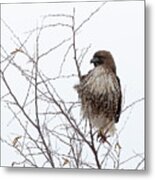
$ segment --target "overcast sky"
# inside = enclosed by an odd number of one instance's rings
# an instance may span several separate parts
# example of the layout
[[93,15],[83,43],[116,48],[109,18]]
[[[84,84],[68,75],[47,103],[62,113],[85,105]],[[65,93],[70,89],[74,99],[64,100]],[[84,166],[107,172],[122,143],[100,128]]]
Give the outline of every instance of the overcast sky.
[[[83,74],[87,73],[92,67],[89,62],[94,53],[98,50],[106,49],[110,51],[114,57],[117,68],[117,73],[121,81],[124,102],[124,107],[130,104],[134,101],[144,97],[144,1],[125,1],[123,2],[107,2],[93,18],[88,22],[84,26],[79,32],[77,36],[77,45],[79,50],[86,47],[91,46],[83,62],[81,69]],[[73,14],[73,8],[75,8],[76,28],[85,19],[89,16],[89,14],[102,4],[102,2],[85,2],[83,3],[55,3],[33,4],[6,4],[1,6],[1,14],[2,18],[23,41],[26,37],[28,32],[36,27],[40,26],[42,17],[49,14]],[[120,122],[117,127],[119,131],[126,121],[127,122],[124,130],[121,135],[120,140],[123,150],[123,157],[129,157],[133,152],[144,153],[144,101],[134,106],[129,119],[127,119],[129,112],[122,115]],[[58,29],[44,31],[41,38],[40,47],[40,53],[53,46],[62,40],[70,36],[70,31],[67,29],[59,27]],[[50,77],[55,77],[59,72],[58,68],[63,57],[65,49],[61,47],[59,50],[49,55],[47,59],[43,59],[40,64],[41,69]],[[2,114],[1,118],[2,124],[2,137],[9,139],[13,133],[18,133],[18,128],[15,123],[11,123],[8,127],[11,115],[6,107],[2,102]],[[56,84],[60,94],[68,100],[71,100],[78,97],[72,86],[78,82],[78,80],[73,78],[69,85],[63,84]],[[7,52],[10,53],[17,47],[11,38],[11,34],[7,30],[3,23],[1,23],[1,43]],[[18,94],[21,99],[24,91],[24,85],[16,73],[10,69],[7,74],[7,76],[14,91]],[[2,145],[2,165],[10,165],[17,154],[5,145]],[[75,72],[74,64],[70,63],[69,58],[64,66],[63,73],[66,74]],[[35,43],[33,38],[28,43],[27,47],[31,55],[33,55],[35,48]],[[62,19],[49,19],[44,23],[54,23],[58,21],[66,23],[66,20]],[[28,67],[26,60],[22,63]],[[2,95],[5,94],[5,88],[3,88]],[[131,163],[128,168],[132,168],[133,164]]]

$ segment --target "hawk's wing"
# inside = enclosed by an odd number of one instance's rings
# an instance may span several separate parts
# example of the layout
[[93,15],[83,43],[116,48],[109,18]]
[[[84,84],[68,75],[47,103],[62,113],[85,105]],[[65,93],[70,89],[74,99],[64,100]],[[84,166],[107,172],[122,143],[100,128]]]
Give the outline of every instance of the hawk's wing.
[[92,71],[91,69],[89,72],[81,77],[81,82],[86,81],[86,80]]
[[80,84],[75,85],[74,87],[77,91],[79,95],[80,96],[82,89],[80,88],[84,86],[82,85],[85,84],[85,83],[88,79],[92,70],[91,69],[88,73],[82,76],[81,75]]
[[116,124],[119,120],[119,119],[121,112],[122,100],[121,87],[120,81],[119,77],[116,77],[119,85],[119,90],[120,88],[119,94],[118,107],[117,109],[115,122]]

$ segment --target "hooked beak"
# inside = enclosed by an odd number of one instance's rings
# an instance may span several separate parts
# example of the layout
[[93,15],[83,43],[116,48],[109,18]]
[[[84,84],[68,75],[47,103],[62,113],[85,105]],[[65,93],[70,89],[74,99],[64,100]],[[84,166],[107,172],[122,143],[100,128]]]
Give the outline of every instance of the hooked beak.
[[91,59],[90,63],[97,63],[101,60],[99,58],[95,57],[92,59]]

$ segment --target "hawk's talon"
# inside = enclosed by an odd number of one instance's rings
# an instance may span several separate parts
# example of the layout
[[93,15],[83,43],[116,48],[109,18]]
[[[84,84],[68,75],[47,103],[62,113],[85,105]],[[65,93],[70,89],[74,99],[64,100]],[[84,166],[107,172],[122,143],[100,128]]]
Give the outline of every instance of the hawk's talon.
[[105,142],[111,146],[111,144],[110,144],[108,140],[107,142],[107,138],[111,136],[110,135],[106,136],[106,134],[102,134],[102,132],[100,131],[97,136],[97,140],[100,142],[105,143]]

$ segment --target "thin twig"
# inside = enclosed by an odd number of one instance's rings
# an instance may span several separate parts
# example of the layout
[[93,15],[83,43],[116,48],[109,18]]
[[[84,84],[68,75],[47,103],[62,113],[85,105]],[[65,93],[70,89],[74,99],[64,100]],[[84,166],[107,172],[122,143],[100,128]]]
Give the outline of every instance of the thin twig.
[[80,81],[81,79],[81,73],[77,58],[76,42],[76,38],[75,25],[75,9],[73,9],[72,23],[72,27],[73,39],[73,48],[74,56],[74,60],[76,67],[79,79]]

